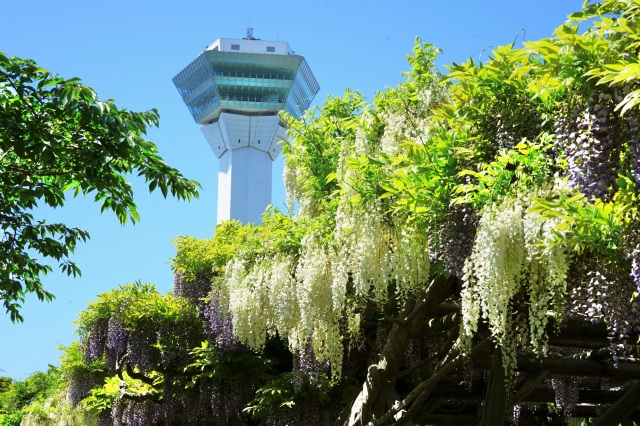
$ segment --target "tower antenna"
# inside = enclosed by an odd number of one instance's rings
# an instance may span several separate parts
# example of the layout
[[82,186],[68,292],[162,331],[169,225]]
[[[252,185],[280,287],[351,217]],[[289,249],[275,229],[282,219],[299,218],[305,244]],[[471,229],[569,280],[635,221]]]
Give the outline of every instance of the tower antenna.
[[249,16],[249,25],[247,29],[246,35],[246,39],[251,40],[253,40],[254,39],[253,34],[253,28],[251,25],[251,20]]

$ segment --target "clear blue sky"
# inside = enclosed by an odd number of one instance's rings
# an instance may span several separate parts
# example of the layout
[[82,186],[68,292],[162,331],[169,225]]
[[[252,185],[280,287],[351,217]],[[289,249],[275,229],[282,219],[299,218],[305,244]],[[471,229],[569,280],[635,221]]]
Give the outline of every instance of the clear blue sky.
[[[59,361],[58,345],[67,345],[75,339],[73,321],[97,294],[134,280],[156,283],[161,291],[170,291],[173,279],[168,261],[175,253],[170,240],[180,235],[211,237],[216,221],[217,161],[170,80],[217,37],[242,38],[250,24],[257,39],[287,41],[295,52],[305,56],[321,87],[314,104],[320,104],[329,94],[341,95],[346,87],[359,90],[370,99],[377,91],[399,83],[416,35],[444,50],[440,64],[487,56],[492,47],[511,43],[520,29],[526,30],[525,41],[546,37],[574,11],[579,10],[582,0],[502,0],[468,1],[399,0],[382,2],[377,0],[257,1],[196,1],[168,2],[144,0],[79,1],[17,1],[1,0],[3,20],[0,26],[0,49],[11,55],[34,59],[41,66],[64,77],[79,77],[103,98],[114,98],[120,107],[138,111],[157,107],[161,116],[160,127],[149,134],[168,163],[202,184],[201,198],[190,203],[164,200],[159,193],[149,195],[143,182],[133,180],[142,222],[121,227],[113,214],[100,214],[99,207],[88,200],[71,199],[63,209],[36,212],[50,222],[59,221],[88,230],[92,240],[78,247],[74,258],[83,272],[82,278],[72,279],[57,273],[45,277],[44,284],[58,297],[53,303],[42,303],[31,297],[23,308],[25,324],[13,324],[0,312],[0,374],[20,379]],[[280,160],[274,166],[274,204],[284,206]]]

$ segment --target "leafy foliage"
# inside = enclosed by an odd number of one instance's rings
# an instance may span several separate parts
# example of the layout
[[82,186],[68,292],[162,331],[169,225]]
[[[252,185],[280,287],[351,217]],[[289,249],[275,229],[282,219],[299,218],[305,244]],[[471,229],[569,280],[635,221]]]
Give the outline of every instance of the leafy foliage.
[[27,413],[34,411],[38,404],[42,404],[50,395],[64,388],[65,384],[60,369],[51,366],[47,372],[37,372],[31,375],[23,381],[13,381],[5,388],[0,393],[0,425],[5,426],[18,426]]
[[[371,104],[350,90],[297,120],[285,115],[293,139],[283,147],[289,212],[267,211],[260,226],[223,223],[210,240],[179,237],[172,265],[177,277],[173,295],[159,295],[152,286],[134,283],[100,296],[79,319],[83,369],[105,364],[111,378],[99,381],[88,400],[117,423],[137,410],[148,423],[169,423],[189,412],[191,423],[340,424],[446,424],[453,422],[504,424],[507,405],[531,424],[546,422],[548,418],[585,419],[603,414],[604,424],[622,423],[622,411],[602,400],[586,400],[580,389],[596,389],[611,398],[615,389],[630,389],[623,374],[614,373],[621,364],[636,372],[635,341],[640,331],[640,252],[638,201],[640,186],[640,113],[635,102],[638,5],[631,1],[606,0],[586,5],[548,39],[496,48],[485,62],[452,63],[446,76],[435,71],[438,49],[417,39],[404,84],[377,95]],[[577,339],[572,330],[588,331]],[[485,370],[493,370],[487,384]]]
[[122,224],[140,220],[127,175],[136,174],[148,182],[150,192],[159,189],[165,197],[169,194],[180,199],[190,199],[197,194],[198,184],[183,177],[181,173],[164,162],[158,153],[156,145],[144,139],[148,126],[158,126],[159,118],[157,111],[133,112],[118,108],[112,100],[100,101],[94,90],[82,84],[79,78],[63,79],[40,67],[33,61],[8,56],[0,52],[0,180],[0,226],[2,230],[0,269],[0,298],[13,321],[21,321],[20,304],[27,293],[34,293],[41,300],[50,300],[54,296],[44,288],[41,278],[53,269],[43,261],[50,259],[58,262],[62,272],[75,276],[81,271],[70,258],[78,243],[90,237],[85,231],[62,224],[50,224],[34,217],[33,210],[38,206],[62,207],[69,190],[75,196],[92,194],[102,211],[112,210]]

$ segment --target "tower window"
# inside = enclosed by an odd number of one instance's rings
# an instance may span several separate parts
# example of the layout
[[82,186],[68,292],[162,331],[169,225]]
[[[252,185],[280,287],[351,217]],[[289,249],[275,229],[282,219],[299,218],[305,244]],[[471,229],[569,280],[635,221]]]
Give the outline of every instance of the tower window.
[[240,50],[240,45],[238,44],[231,44],[231,50]]
[[266,49],[267,52],[275,52],[275,47],[273,46],[267,46]]

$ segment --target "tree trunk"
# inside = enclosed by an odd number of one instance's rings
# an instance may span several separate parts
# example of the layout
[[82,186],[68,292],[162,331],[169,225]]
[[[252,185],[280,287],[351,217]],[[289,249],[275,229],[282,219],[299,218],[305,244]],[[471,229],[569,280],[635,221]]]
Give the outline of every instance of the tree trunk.
[[485,400],[485,407],[482,419],[481,426],[489,426],[502,425],[504,422],[504,417],[506,409],[508,396],[505,382],[506,376],[503,364],[502,348],[496,346],[492,363],[490,381]]
[[388,398],[395,393],[396,376],[404,359],[404,353],[410,340],[423,326],[430,307],[439,305],[451,292],[452,286],[449,281],[441,277],[436,277],[431,283],[421,298],[407,300],[397,319],[393,323],[378,363],[370,366],[362,389],[352,406],[348,425],[365,425],[384,414],[395,402]]

